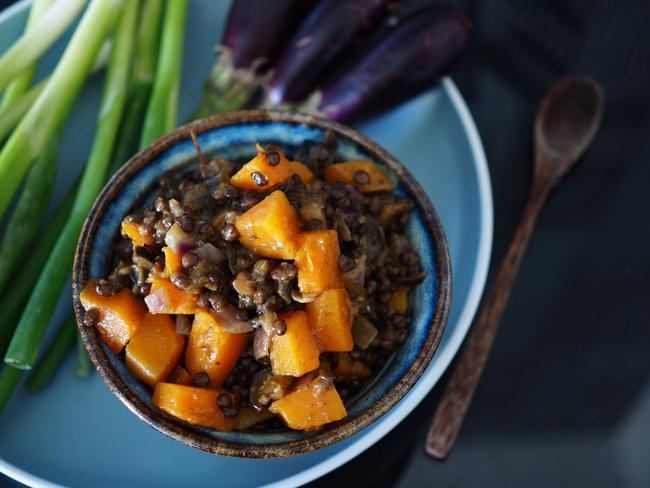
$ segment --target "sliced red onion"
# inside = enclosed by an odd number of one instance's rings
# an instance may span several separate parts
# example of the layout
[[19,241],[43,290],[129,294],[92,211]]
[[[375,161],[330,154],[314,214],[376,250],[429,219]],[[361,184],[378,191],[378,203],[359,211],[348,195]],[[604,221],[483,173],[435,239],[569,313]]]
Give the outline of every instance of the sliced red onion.
[[168,310],[170,305],[170,298],[165,288],[160,288],[145,297],[144,300],[147,306],[150,313],[154,314],[161,313],[165,313],[165,310]]
[[318,398],[322,396],[325,392],[334,386],[334,378],[330,375],[321,370],[315,382],[313,391],[314,397]]
[[342,274],[345,288],[351,293],[358,296],[364,292],[365,278],[366,256],[364,255],[357,259],[356,260],[356,267],[349,271]]
[[291,293],[292,299],[296,302],[306,304],[306,303],[310,303],[316,300],[318,296],[307,296],[303,295],[300,291],[294,289]]
[[193,236],[183,231],[179,225],[175,223],[167,232],[165,236],[165,244],[177,254],[183,254],[188,251],[193,249],[195,245],[195,241]]
[[223,252],[210,243],[206,243],[193,251],[199,258],[204,260],[210,263],[219,265],[224,262],[226,258]]
[[254,330],[249,321],[239,320],[236,315],[236,309],[233,305],[229,304],[218,310],[214,310],[211,312],[218,320],[220,324],[226,332],[233,334],[249,333]]
[[253,346],[253,350],[255,359],[258,360],[269,355],[270,351],[271,338],[271,334],[263,327],[258,327],[255,332]]
[[185,336],[189,336],[191,329],[192,324],[189,316],[180,314],[176,316],[176,333]]
[[296,379],[292,386],[292,390],[297,390],[308,385],[310,382],[316,378],[318,374],[317,370],[306,373],[306,374]]
[[232,285],[235,290],[239,295],[244,296],[253,296],[255,292],[255,284],[250,278],[248,271],[242,271],[238,273],[233,281]]

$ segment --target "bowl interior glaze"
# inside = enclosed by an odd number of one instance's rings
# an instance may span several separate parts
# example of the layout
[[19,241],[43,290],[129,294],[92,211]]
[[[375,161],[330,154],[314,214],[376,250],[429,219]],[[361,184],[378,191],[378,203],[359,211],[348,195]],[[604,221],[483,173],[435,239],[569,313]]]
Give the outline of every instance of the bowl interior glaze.
[[132,157],[105,186],[88,216],[80,237],[73,272],[73,300],[78,323],[82,324],[83,310],[79,301],[79,293],[88,279],[106,276],[112,267],[111,247],[119,233],[120,222],[132,209],[149,203],[155,197],[157,178],[168,170],[197,164],[197,155],[189,133],[194,130],[204,154],[239,161],[247,160],[254,156],[256,142],[280,144],[291,158],[304,140],[323,140],[328,131],[335,133],[341,160],[371,159],[383,166],[397,183],[397,191],[413,198],[416,207],[407,231],[427,273],[426,279],[412,291],[412,322],[408,339],[393,355],[364,390],[347,404],[348,417],[313,432],[280,431],[264,433],[254,432],[221,432],[189,424],[158,411],[151,403],[151,390],[134,377],[125,365],[123,355],[115,355],[104,344],[95,330],[80,326],[82,338],[92,360],[109,388],[137,416],[161,432],[193,447],[219,454],[248,457],[282,457],[318,449],[350,436],[375,421],[401,399],[424,371],[438,346],[446,321],[450,305],[451,275],[449,254],[443,230],[435,210],[422,188],[401,164],[385,150],[352,129],[318,117],[261,110],[253,110],[214,116],[181,127]]

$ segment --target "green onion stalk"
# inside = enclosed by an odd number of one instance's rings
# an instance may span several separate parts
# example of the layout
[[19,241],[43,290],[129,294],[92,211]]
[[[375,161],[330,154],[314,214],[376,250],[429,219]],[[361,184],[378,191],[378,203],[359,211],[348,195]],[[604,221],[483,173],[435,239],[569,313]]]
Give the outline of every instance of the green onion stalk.
[[[124,0],[92,0],[46,87],[16,128],[0,152],[0,218],[3,216],[30,165],[43,150],[47,142],[58,130],[67,117],[71,108],[91,70],[101,46],[115,22],[124,4]],[[47,12],[41,19],[41,21],[47,17]],[[41,26],[39,21],[35,27]]]
[[[3,141],[17,125],[32,106],[45,88],[50,78],[49,76],[44,78],[25,92],[20,95],[13,96],[12,104],[0,109],[0,141]],[[93,67],[92,74],[104,68],[108,61],[112,47],[112,42],[108,40],[102,45]]]
[[64,322],[60,328],[37,366],[33,371],[27,383],[28,388],[32,391],[38,391],[43,389],[50,381],[68,351],[72,348],[77,336],[77,328],[74,316]]
[[0,58],[0,91],[4,90],[12,81],[16,77],[38,60],[42,55],[67,29],[76,18],[86,4],[88,0],[59,0],[43,12],[38,14],[38,18],[27,30]]
[[146,146],[158,138],[174,129],[177,123],[178,97],[181,73],[184,36],[188,4],[187,0],[175,0],[168,3],[163,22],[161,43],[154,84],[145,117],[140,143],[140,147]]
[[22,259],[26,256],[28,248],[25,244],[31,242],[36,236],[43,216],[47,210],[57,171],[56,159],[58,154],[60,135],[56,134],[46,145],[44,150],[29,170],[22,192],[8,222],[0,242],[0,294],[2,294],[13,273],[22,263]]
[[30,250],[30,257],[25,262],[20,271],[11,282],[11,286],[0,296],[0,337],[0,354],[4,354],[18,322],[21,317],[23,309],[33,290],[35,284],[49,257],[51,252],[69,217],[75,197],[75,193],[71,191],[59,208],[43,234]]
[[[5,359],[5,363],[20,369],[32,369],[44,335],[58,301],[60,291],[64,285],[73,261],[75,246],[86,215],[100,191],[107,173],[125,107],[139,2],[128,1],[125,5],[117,29],[98,117],[98,126],[89,157],[69,219],[66,223],[36,284],[10,343]],[[94,0],[88,13],[101,12],[101,17],[89,17],[103,25],[108,20],[106,16],[113,13],[112,8],[105,10],[100,7],[113,7],[119,12],[122,2]],[[79,29],[83,28],[85,17]]]
[[142,126],[154,79],[160,40],[160,33],[163,5],[162,0],[145,0],[142,5],[132,77],[130,83],[128,104],[129,108],[122,126],[110,173],[113,173],[136,151],[141,134]]
[[[27,68],[11,82],[7,88],[0,104],[0,113],[9,107],[20,97],[27,91],[32,83],[36,70],[36,62],[33,65]],[[33,31],[34,24],[40,19],[43,14],[52,4],[55,0],[34,0],[30,9],[30,12],[26,26],[26,32]],[[0,136],[1,141],[3,136]]]

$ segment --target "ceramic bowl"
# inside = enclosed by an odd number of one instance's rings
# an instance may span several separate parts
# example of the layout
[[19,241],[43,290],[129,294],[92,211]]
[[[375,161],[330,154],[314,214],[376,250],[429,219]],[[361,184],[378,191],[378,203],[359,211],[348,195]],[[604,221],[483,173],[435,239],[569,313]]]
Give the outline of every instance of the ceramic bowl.
[[[438,347],[446,322],[450,305],[451,276],[450,261],[446,238],[436,211],[420,185],[401,163],[384,149],[355,130],[320,117],[263,110],[250,110],[214,116],[187,124],[158,140],[132,157],[104,187],[87,217],[78,242],[73,271],[73,301],[81,336],[92,361],[109,389],[139,418],[157,430],[189,446],[213,453],[233,456],[266,458],[290,456],[322,448],[346,438],[367,427],[395,406],[422,375]],[[407,232],[420,257],[428,277],[412,291],[412,321],[409,337],[361,392],[347,403],[348,417],[317,430],[304,432],[287,430],[270,432],[222,432],[190,424],[170,416],[154,407],[151,400],[151,389],[135,378],[126,367],[123,355],[116,355],[107,348],[94,328],[84,327],[82,321],[84,312],[79,299],[79,293],[88,279],[106,276],[111,268],[112,245],[119,234],[121,220],[134,208],[148,204],[155,198],[157,178],[165,172],[181,166],[197,164],[197,157],[190,135],[193,130],[197,135],[200,146],[205,153],[237,161],[249,160],[255,153],[255,142],[277,143],[292,157],[304,140],[322,140],[328,130],[335,134],[342,160],[371,159],[383,166],[397,183],[397,192],[410,196],[416,204]]]

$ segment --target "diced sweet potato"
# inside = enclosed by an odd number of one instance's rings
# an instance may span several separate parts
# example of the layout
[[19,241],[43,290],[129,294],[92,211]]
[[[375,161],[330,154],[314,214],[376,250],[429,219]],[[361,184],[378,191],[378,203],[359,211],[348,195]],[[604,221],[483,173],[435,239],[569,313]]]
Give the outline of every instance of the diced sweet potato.
[[348,414],[338,393],[334,387],[324,388],[319,383],[322,379],[317,378],[306,385],[272,403],[269,410],[279,416],[289,428],[300,430],[307,430],[314,429],[328,423],[344,418]]
[[185,368],[184,368],[178,364],[176,364],[164,382],[185,385],[192,385],[192,378]]
[[302,294],[306,296],[317,296],[325,290],[342,287],[342,275],[338,263],[340,253],[338,235],[335,230],[320,230],[301,233],[297,238],[298,248],[295,259],[295,264],[298,268],[298,286]]
[[184,337],[177,334],[174,320],[169,315],[157,314],[159,315],[145,314],[137,330],[126,347],[126,365],[137,378],[153,387],[168,376],[176,364],[183,351],[184,343]]
[[190,423],[223,431],[231,431],[233,427],[231,419],[225,416],[217,405],[217,396],[224,390],[217,390],[160,382],[155,387],[152,400],[154,405],[173,416]]
[[330,165],[325,168],[323,174],[325,181],[330,182],[343,182],[354,186],[364,193],[392,190],[394,188],[394,184],[386,174],[372,160],[356,160]]
[[165,258],[165,264],[163,272],[163,277],[170,277],[174,274],[182,271],[182,255],[175,253],[170,247],[166,246],[162,248]]
[[281,315],[278,317],[286,323],[286,332],[282,335],[274,335],[271,341],[270,350],[270,357],[273,373],[279,375],[286,375],[298,377],[319,367],[319,356],[320,352],[315,338],[308,322],[307,315],[304,311],[293,311]]
[[296,239],[300,231],[296,212],[282,191],[277,190],[237,218],[235,225],[240,235],[239,239],[242,244],[260,256],[279,259],[294,259],[297,251]]
[[300,162],[290,162],[290,166],[292,174],[297,174],[305,184],[309,183],[314,180],[314,175],[312,171],[304,164]]
[[[242,168],[233,175],[230,181],[232,185],[243,190],[266,191],[272,189],[291,177],[292,171],[290,163],[283,151],[278,149],[278,150],[268,153],[259,152],[252,160],[242,166]],[[269,164],[269,158],[273,158],[273,163],[277,158],[277,165]]]
[[389,302],[389,309],[391,313],[404,313],[407,311],[409,303],[408,292],[408,288],[401,287],[394,292],[391,296]]
[[96,290],[96,280],[90,280],[80,294],[80,300],[85,310],[93,308],[99,311],[100,318],[97,327],[102,338],[111,350],[118,353],[123,349],[135,333],[147,311],[146,306],[139,300],[134,297],[130,290],[124,289],[112,296],[100,296]]
[[351,302],[345,288],[337,288],[323,291],[314,302],[307,303],[306,308],[310,325],[320,346],[321,351],[334,352],[352,351],[354,343],[351,331],[353,320],[353,311]]
[[150,247],[154,246],[154,238],[152,234],[146,230],[143,224],[134,222],[130,222],[123,220],[121,224],[121,233],[131,240],[134,246],[145,247]]
[[340,353],[338,356],[338,363],[332,372],[338,380],[348,381],[353,380],[365,380],[371,376],[371,368],[359,360],[354,360],[346,353]]
[[144,299],[150,313],[155,314],[193,314],[202,310],[197,304],[198,295],[185,291],[181,290],[173,285],[169,279],[165,279],[155,278],[152,284],[150,293]]
[[229,375],[247,344],[248,338],[247,334],[232,334],[225,332],[215,316],[208,312],[203,311],[196,314],[193,323],[185,356],[185,365],[190,375],[195,375],[202,372],[209,376],[212,387],[221,385]]

